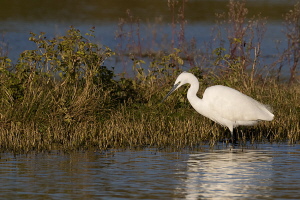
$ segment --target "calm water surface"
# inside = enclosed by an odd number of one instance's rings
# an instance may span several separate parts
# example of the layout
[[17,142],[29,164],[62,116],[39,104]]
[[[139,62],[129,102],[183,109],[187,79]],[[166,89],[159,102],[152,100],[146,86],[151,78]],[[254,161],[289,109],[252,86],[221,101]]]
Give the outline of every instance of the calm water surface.
[[233,149],[221,146],[214,149],[206,148],[197,151],[183,150],[179,152],[169,151],[159,151],[155,149],[147,149],[138,151],[130,150],[122,151],[112,150],[105,152],[79,152],[68,154],[64,154],[56,152],[21,155],[2,153],[0,161],[0,171],[1,175],[0,184],[0,196],[4,199],[296,199],[300,198],[300,145],[291,146],[287,145],[273,145],[265,144],[248,147],[243,149],[239,148]]

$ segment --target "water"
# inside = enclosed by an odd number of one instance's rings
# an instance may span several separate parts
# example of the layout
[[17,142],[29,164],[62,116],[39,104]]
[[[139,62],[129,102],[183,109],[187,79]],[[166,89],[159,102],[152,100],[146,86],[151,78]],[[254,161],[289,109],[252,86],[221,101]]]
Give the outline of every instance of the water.
[[[146,50],[150,49],[161,50],[165,46],[169,46],[170,41],[162,44],[162,38],[172,35],[171,25],[173,15],[177,19],[180,3],[175,9],[173,14],[166,1],[156,0],[151,1],[133,0],[128,0],[125,5],[122,0],[101,1],[95,0],[84,1],[74,0],[58,0],[37,2],[32,0],[27,1],[19,0],[14,0],[0,3],[0,34],[2,37],[0,40],[0,48],[6,54],[16,63],[21,52],[37,48],[33,42],[28,41],[30,31],[35,33],[46,32],[46,36],[50,38],[60,35],[64,35],[70,26],[72,25],[81,30],[84,35],[91,27],[96,26],[96,43],[107,46],[117,51],[120,41],[115,37],[118,30],[119,19],[122,18],[129,20],[126,12],[129,8],[134,19],[140,19],[142,47]],[[249,17],[261,13],[262,17],[267,17],[268,22],[266,26],[267,30],[261,48],[262,66],[275,62],[277,53],[282,53],[287,47],[286,35],[281,31],[284,29],[282,16],[289,11],[298,0],[288,0],[284,1],[272,0],[249,0],[246,5],[249,10]],[[187,23],[185,29],[186,42],[194,38],[198,49],[205,49],[205,43],[212,41],[212,34],[215,34],[211,30],[215,25],[216,20],[215,13],[227,12],[228,0],[189,0],[185,5],[185,19]],[[132,70],[132,61],[128,58],[123,64],[112,62],[104,63],[109,67],[113,67],[119,72]],[[282,70],[288,74],[289,66],[285,66]],[[130,32],[130,23],[127,23],[127,33]],[[125,45],[133,45],[130,38]],[[179,24],[177,24],[176,31],[179,31]],[[158,41],[153,42],[155,36]],[[195,63],[200,65],[203,63]],[[219,47],[218,45],[212,48]],[[134,29],[137,28],[135,24]]]
[[283,144],[279,145],[261,144],[242,149],[231,149],[221,146],[212,149],[206,148],[199,150],[183,150],[178,152],[170,151],[161,151],[156,149],[132,150],[119,151],[114,149],[106,152],[77,152],[66,154],[57,152],[20,155],[15,155],[8,153],[2,153],[0,161],[0,195],[2,199],[298,199],[300,195],[300,145],[291,146]]

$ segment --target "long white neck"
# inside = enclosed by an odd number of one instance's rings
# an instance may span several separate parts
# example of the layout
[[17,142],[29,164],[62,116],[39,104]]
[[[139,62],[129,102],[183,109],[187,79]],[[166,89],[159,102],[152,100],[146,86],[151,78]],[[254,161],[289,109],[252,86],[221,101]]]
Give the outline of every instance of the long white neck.
[[201,98],[197,97],[197,93],[199,89],[199,84],[197,80],[197,84],[190,84],[190,88],[189,88],[187,93],[187,97],[191,104],[192,104],[200,99]]
[[191,79],[193,80],[190,80],[190,85],[191,85],[189,89],[188,88],[187,97],[188,99],[193,108],[198,112],[203,115],[206,116],[205,113],[206,113],[205,108],[207,108],[203,105],[204,103],[204,101],[197,96],[197,93],[199,89],[199,83],[197,79],[195,80]]
[[190,74],[192,75],[188,78],[187,83],[191,84],[190,85],[190,89],[189,87],[187,94],[187,97],[190,103],[193,105],[193,103],[197,102],[199,99],[196,94],[197,94],[197,93],[199,89],[199,82],[197,78],[194,75]]

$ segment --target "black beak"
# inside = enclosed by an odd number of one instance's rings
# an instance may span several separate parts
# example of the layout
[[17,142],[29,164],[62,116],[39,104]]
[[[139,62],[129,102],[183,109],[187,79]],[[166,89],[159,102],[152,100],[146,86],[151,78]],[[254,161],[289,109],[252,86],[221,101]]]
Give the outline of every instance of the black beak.
[[173,87],[163,99],[161,102],[162,104],[166,98],[175,91],[180,83],[179,81],[178,83],[173,86]]

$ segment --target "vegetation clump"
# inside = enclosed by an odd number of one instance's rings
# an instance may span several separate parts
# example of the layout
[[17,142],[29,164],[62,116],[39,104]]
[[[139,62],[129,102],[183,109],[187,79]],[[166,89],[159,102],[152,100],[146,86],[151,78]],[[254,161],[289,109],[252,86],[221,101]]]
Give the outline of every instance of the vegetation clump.
[[[204,143],[213,145],[229,136],[229,132],[195,112],[187,102],[186,89],[178,91],[163,104],[159,104],[163,97],[171,87],[177,75],[183,71],[185,63],[189,63],[189,71],[196,75],[201,83],[199,97],[207,86],[218,84],[230,86],[260,101],[273,107],[275,118],[272,122],[264,122],[254,127],[245,127],[238,130],[239,141],[261,141],[278,142],[287,141],[291,143],[300,142],[300,88],[296,76],[299,55],[299,34],[290,31],[288,35],[289,48],[271,66],[281,65],[288,58],[292,59],[291,77],[288,82],[279,81],[278,74],[273,71],[261,71],[260,48],[263,32],[254,30],[263,30],[265,21],[260,18],[246,22],[247,10],[243,2],[230,1],[228,13],[219,14],[220,29],[225,23],[227,32],[225,38],[218,33],[219,40],[228,42],[222,43],[209,54],[196,55],[188,50],[184,44],[184,30],[180,31],[181,41],[176,48],[172,47],[168,53],[148,53],[151,62],[145,62],[146,53],[135,53],[134,51],[127,55],[133,61],[134,76],[126,77],[105,66],[105,60],[118,55],[109,48],[100,46],[93,42],[94,28],[84,35],[72,26],[64,36],[48,39],[45,33],[38,34],[32,33],[29,40],[36,44],[36,49],[23,51],[15,65],[6,55],[0,55],[0,151],[28,152],[33,150],[40,151],[56,149],[64,150],[122,148],[131,148],[151,146],[156,147],[171,147],[178,148],[199,146]],[[298,3],[294,9],[285,16],[289,28],[298,23],[295,19],[300,16]],[[206,67],[199,67],[204,61]]]

